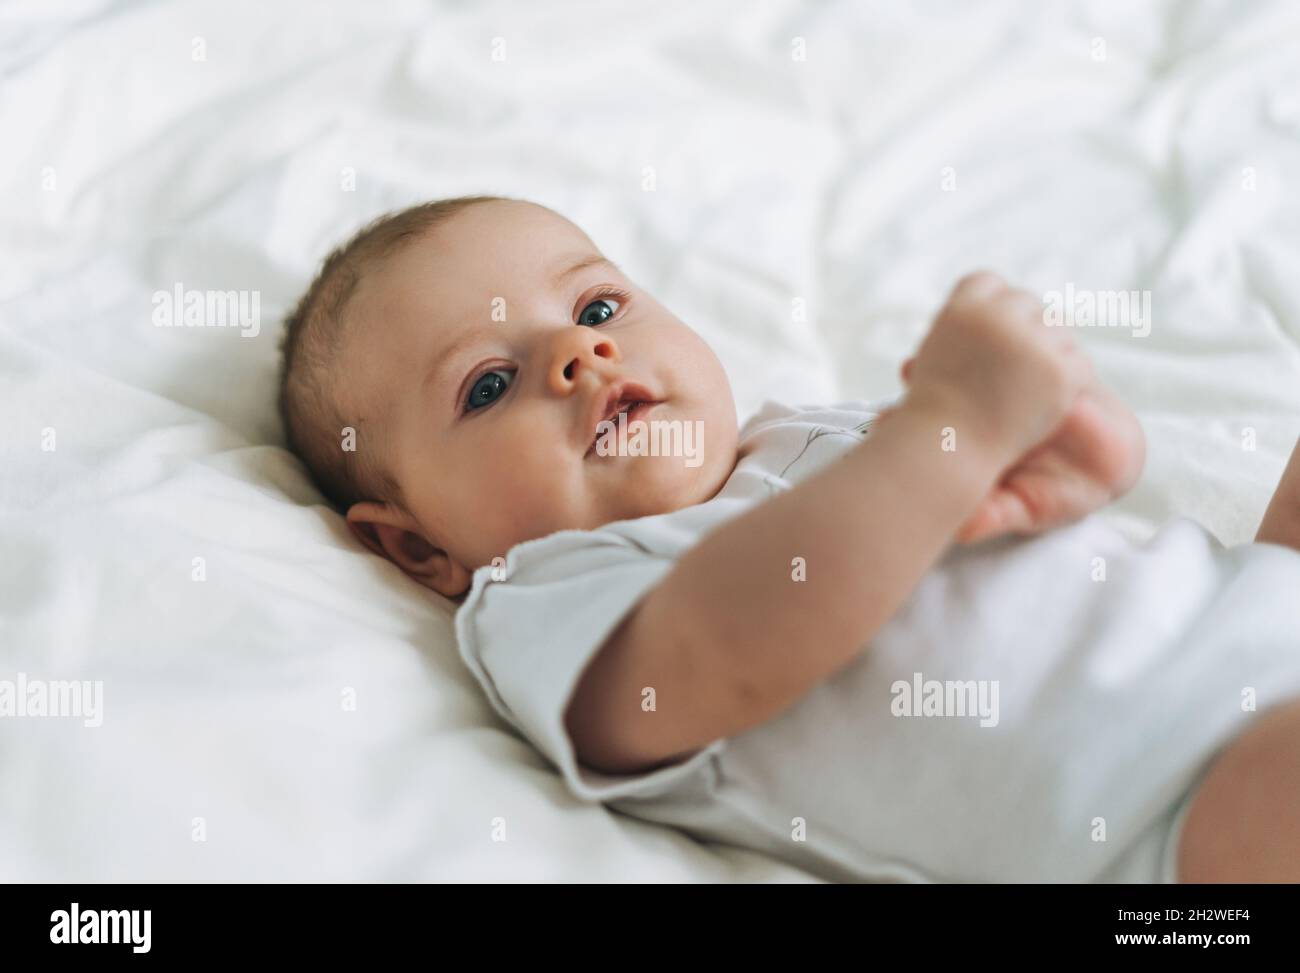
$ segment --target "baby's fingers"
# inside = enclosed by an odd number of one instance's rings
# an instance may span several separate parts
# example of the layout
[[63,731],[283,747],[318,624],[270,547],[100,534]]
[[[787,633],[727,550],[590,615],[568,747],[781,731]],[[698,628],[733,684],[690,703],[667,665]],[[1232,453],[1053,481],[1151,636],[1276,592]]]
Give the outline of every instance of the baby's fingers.
[[958,543],[973,544],[994,537],[1009,533],[1031,533],[1035,527],[1032,514],[1019,494],[1002,486],[996,486],[976,510],[959,529],[955,538]]
[[953,305],[982,302],[1007,292],[1009,287],[1005,280],[995,273],[985,270],[981,270],[966,274],[958,281],[948,299],[948,304]]
[[1066,366],[1066,373],[1068,377],[1069,387],[1074,396],[1081,394],[1095,385],[1095,373],[1091,359],[1072,341],[1064,350],[1062,356]]

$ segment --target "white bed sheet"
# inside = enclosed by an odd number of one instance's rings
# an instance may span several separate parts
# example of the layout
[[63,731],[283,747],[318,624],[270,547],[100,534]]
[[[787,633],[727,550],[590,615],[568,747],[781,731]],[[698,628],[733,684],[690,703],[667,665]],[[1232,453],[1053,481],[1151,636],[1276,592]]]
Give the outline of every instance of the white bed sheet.
[[[354,543],[283,448],[273,405],[279,319],[327,249],[377,212],[426,198],[483,191],[533,198],[571,216],[613,258],[715,345],[731,373],[743,419],[766,397],[808,402],[892,394],[898,366],[957,275],[987,265],[1040,292],[1065,286],[1151,290],[1154,323],[1145,339],[1117,329],[1078,331],[1102,372],[1138,409],[1151,440],[1147,474],[1115,513],[1138,534],[1175,512],[1202,520],[1226,543],[1249,539],[1300,427],[1300,8],[1288,3],[892,4],[395,4],[381,16],[366,4],[205,2],[10,6],[0,33],[0,201],[0,677],[103,680],[103,726],[58,719],[0,719],[0,880],[524,880],[801,881],[808,877],[751,853],[714,847],[572,800],[546,762],[496,720],[454,652],[448,603],[423,593]],[[152,294],[175,287],[258,290],[262,331],[154,327]]]

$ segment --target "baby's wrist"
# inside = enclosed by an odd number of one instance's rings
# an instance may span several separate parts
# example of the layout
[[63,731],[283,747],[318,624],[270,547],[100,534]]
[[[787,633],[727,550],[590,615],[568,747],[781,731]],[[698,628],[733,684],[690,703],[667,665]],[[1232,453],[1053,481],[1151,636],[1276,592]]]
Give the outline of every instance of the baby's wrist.
[[1019,458],[1020,448],[997,424],[983,419],[979,409],[958,391],[929,386],[910,389],[898,408],[917,418],[919,428],[933,429],[937,448],[956,454],[973,473],[993,481]]

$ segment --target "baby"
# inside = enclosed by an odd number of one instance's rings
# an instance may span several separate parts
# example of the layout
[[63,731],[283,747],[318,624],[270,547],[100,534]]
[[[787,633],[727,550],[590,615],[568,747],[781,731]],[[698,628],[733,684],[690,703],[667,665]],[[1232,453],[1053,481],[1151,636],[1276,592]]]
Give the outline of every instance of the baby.
[[818,408],[768,403],[740,429],[726,372],[706,342],[611,263],[576,225],[540,205],[497,197],[464,197],[425,204],[376,221],[331,255],[287,322],[280,403],[289,441],[361,542],[421,584],[455,601],[459,651],[499,714],[552,760],[576,796],[713,841],[759,849],[833,881],[1296,881],[1300,871],[1300,450],[1293,456],[1254,543],[1226,550],[1195,524],[1177,519],[1139,546],[1090,513],[1129,489],[1144,465],[1145,441],[1134,415],[1098,381],[1064,329],[1044,327],[1041,302],[985,272],[961,279],[903,374],[907,394],[879,409],[851,401]]

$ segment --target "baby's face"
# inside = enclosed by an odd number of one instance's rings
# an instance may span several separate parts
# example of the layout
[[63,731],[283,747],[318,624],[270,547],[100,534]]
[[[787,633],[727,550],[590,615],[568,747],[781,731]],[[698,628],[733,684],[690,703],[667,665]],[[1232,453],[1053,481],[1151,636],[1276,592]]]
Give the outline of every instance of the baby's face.
[[[736,461],[737,419],[730,384],[718,358],[699,336],[609,263],[580,229],[546,208],[516,201],[489,201],[462,211],[363,277],[348,313],[366,325],[350,329],[345,355],[350,364],[340,391],[346,414],[363,417],[382,430],[383,461],[402,487],[406,508],[360,503],[348,515],[353,525],[404,512],[403,556],[437,558],[442,551],[450,565],[403,568],[443,594],[459,594],[472,571],[517,543],[568,528],[590,529],[612,521],[662,513],[708,500],[724,485]],[[660,404],[628,420],[678,421],[703,435],[697,455],[603,455],[591,448],[612,393],[632,382]]]

